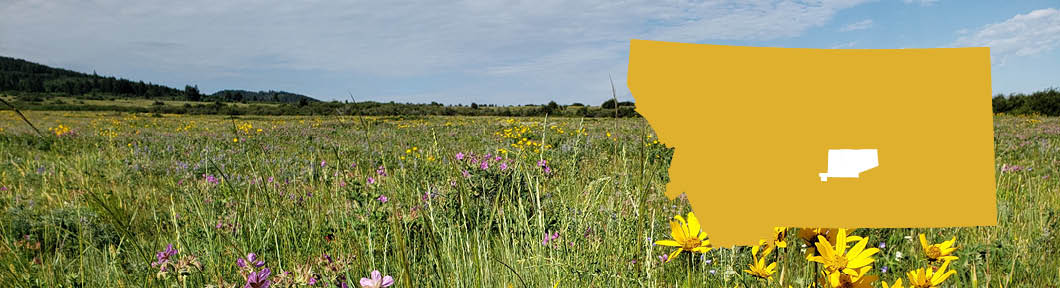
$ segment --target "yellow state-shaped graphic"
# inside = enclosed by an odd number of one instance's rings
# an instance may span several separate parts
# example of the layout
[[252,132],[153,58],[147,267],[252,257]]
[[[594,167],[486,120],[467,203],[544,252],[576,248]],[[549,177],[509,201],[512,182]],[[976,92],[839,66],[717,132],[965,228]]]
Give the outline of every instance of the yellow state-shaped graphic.
[[[671,198],[685,192],[711,240],[716,246],[749,245],[771,236],[773,226],[868,228],[996,225],[995,178],[989,48],[887,49],[816,49],[745,47],[632,40],[627,83],[636,101],[636,110],[648,120],[662,142],[674,149],[666,192]],[[836,157],[869,151],[856,156],[876,163],[852,164],[845,168],[829,167],[830,149]],[[845,165],[854,160],[834,159],[833,165]],[[830,174],[843,177],[824,179]]]

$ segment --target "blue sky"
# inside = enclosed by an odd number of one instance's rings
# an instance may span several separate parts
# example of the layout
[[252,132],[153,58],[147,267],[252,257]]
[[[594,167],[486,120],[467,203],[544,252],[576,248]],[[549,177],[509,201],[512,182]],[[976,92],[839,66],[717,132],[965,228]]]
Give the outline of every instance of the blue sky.
[[180,87],[190,83],[209,93],[220,89],[281,90],[304,94],[325,100],[346,100],[351,92],[358,101],[524,104],[549,102],[599,104],[610,97],[609,73],[613,76],[621,99],[632,100],[625,86],[629,39],[637,39],[730,45],[803,48],[871,49],[991,46],[994,93],[1030,92],[1060,85],[1060,1],[918,1],[902,0],[880,1],[854,0],[814,1],[651,1],[647,0],[529,1],[486,2],[482,1],[224,1],[202,0],[174,1],[127,1],[7,0],[0,14],[0,55],[20,58],[48,65]]

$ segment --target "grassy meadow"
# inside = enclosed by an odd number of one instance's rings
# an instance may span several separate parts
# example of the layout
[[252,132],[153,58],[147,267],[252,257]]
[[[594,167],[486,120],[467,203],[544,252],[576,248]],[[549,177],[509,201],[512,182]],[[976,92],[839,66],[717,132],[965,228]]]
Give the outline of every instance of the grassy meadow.
[[[13,111],[0,111],[0,284],[5,287],[341,287],[360,287],[375,270],[393,279],[392,287],[804,287],[837,272],[845,287],[888,287],[900,277],[908,288],[912,279],[942,265],[953,271],[938,287],[1060,287],[1060,118],[1003,116],[995,117],[998,226],[933,229],[845,229],[857,251],[877,250],[868,265],[845,264],[855,272],[829,271],[835,261],[808,262],[806,255],[822,245],[807,243],[800,235],[837,244],[837,230],[787,229],[761,247],[707,248],[679,240],[690,252],[655,243],[680,237],[693,223],[670,225],[675,215],[688,216],[689,204],[683,199],[670,200],[663,196],[672,151],[656,141],[647,122],[640,118],[384,117],[330,116],[283,117],[150,115],[109,112],[24,112],[45,136],[37,136]],[[956,251],[929,254],[918,240],[921,233],[930,245],[955,238]],[[929,261],[929,256],[958,259]]]

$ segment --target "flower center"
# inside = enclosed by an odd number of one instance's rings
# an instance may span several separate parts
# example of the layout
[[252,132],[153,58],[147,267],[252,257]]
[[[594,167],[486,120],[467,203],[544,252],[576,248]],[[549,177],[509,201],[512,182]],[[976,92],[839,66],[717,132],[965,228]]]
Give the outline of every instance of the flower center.
[[685,250],[690,250],[699,247],[702,243],[697,239],[699,238],[689,238],[683,243],[683,247],[681,247]]
[[841,270],[847,267],[848,261],[846,257],[841,255],[837,255],[832,261],[829,266],[835,270]]
[[937,259],[942,256],[940,255],[942,254],[940,249],[936,246],[933,246],[929,248],[927,252],[927,256],[932,259]]

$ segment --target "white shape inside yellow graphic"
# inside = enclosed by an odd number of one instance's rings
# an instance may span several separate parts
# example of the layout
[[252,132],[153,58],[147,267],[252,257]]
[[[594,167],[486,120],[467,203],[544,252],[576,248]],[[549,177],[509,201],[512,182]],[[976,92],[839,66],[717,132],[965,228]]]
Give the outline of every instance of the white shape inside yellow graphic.
[[858,178],[860,173],[879,166],[877,149],[828,149],[828,172],[818,174],[822,181],[827,181],[828,178]]

